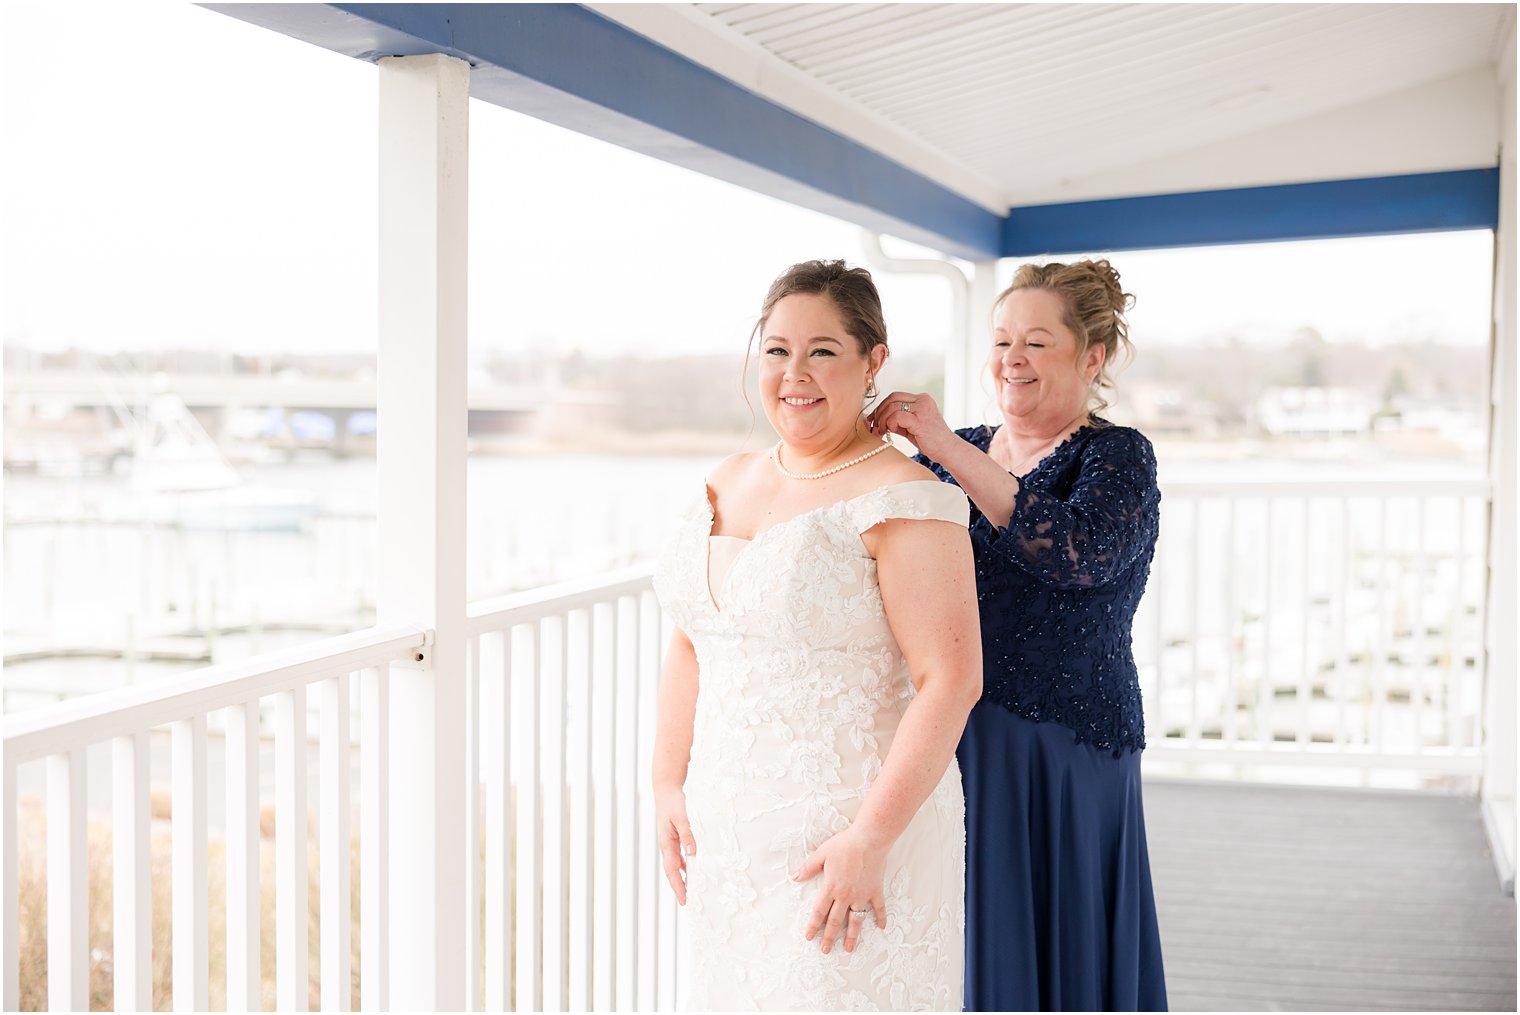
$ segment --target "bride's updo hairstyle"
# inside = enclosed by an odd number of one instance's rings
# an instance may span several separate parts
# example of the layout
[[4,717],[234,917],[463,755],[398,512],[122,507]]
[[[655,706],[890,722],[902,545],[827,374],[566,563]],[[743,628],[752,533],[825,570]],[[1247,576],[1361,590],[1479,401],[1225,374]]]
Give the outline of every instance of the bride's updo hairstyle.
[[767,293],[751,338],[751,345],[757,335],[763,336],[765,325],[778,302],[791,295],[828,295],[838,310],[847,331],[857,342],[862,357],[868,356],[875,347],[887,345],[887,333],[880,297],[869,271],[861,267],[848,268],[843,260],[812,260],[793,265],[773,281]]
[[1043,289],[1060,297],[1065,310],[1063,322],[1078,339],[1077,360],[1095,343],[1105,349],[1104,359],[1092,385],[1091,411],[1100,411],[1110,404],[1102,392],[1115,390],[1115,383],[1108,369],[1120,362],[1115,358],[1122,353],[1124,363],[1133,357],[1133,347],[1128,338],[1128,323],[1124,315],[1135,304],[1135,296],[1122,291],[1119,274],[1105,258],[1071,263],[1025,264],[1018,269],[1009,287],[1000,293],[994,304],[993,313],[1011,293],[1024,289]]

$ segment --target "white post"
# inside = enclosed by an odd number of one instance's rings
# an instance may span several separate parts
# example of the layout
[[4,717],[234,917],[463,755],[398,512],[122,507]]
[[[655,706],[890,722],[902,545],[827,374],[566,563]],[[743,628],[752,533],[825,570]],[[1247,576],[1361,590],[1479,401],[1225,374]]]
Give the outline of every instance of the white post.
[[1516,111],[1515,23],[1513,11],[1508,18],[1508,39],[1500,51],[1506,55],[1498,71],[1502,138],[1500,170],[1500,220],[1496,238],[1491,369],[1490,478],[1492,485],[1488,549],[1489,559],[1486,616],[1486,699],[1484,703],[1484,743],[1483,810],[1491,847],[1502,884],[1513,893],[1516,857],[1516,710],[1517,654],[1516,631],[1516,460],[1517,456],[1516,239],[1515,175]]
[[412,665],[391,667],[392,726],[390,744],[390,1003],[393,1010],[463,1010],[465,882],[459,861],[464,849],[465,706],[466,226],[469,68],[463,60],[432,54],[379,61],[379,338],[377,359],[379,586],[378,621],[407,622],[434,629],[435,641]]
[[[991,381],[986,379],[986,365],[990,344],[991,320],[994,300],[1010,279],[1000,276],[997,259],[975,262],[968,300],[967,321],[963,334],[965,345],[961,360],[964,368],[958,378],[961,412],[955,416],[946,416],[955,427],[971,426],[986,422]],[[947,397],[952,382],[947,361],[946,383]]]

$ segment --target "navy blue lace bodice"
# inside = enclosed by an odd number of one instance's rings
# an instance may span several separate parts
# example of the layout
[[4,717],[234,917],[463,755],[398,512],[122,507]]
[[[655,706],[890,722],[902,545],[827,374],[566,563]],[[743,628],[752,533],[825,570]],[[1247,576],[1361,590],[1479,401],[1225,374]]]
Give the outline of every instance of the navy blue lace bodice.
[[[1077,740],[1119,754],[1144,748],[1143,710],[1132,646],[1132,620],[1146,584],[1158,534],[1159,500],[1154,452],[1147,438],[1132,428],[1110,425],[1095,416],[1023,477],[1008,526],[996,527],[972,504],[970,529],[974,552],[984,652],[984,697],[1032,720],[1057,722],[1074,730]],[[955,431],[985,454],[994,430],[982,426]],[[956,483],[947,469],[919,455],[944,482]]]

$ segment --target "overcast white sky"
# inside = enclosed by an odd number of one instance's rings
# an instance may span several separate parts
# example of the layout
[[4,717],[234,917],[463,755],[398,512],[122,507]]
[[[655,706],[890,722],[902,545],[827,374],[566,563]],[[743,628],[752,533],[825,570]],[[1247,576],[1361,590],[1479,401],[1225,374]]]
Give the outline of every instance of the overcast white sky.
[[[0,4],[0,133],[7,151],[0,195],[4,342],[48,350],[73,345],[103,351],[179,346],[228,350],[369,351],[375,343],[375,68],[189,4],[127,2],[80,7],[21,3]],[[589,354],[739,351],[770,278],[793,261],[819,256],[859,261],[858,228],[481,103],[472,103],[470,332],[472,352],[578,348]],[[1406,237],[1114,254],[1113,260],[1140,301],[1131,321],[1136,346],[1213,340],[1232,334],[1266,342],[1307,324],[1338,340],[1488,342],[1491,241],[1486,231]],[[895,349],[937,351],[947,335],[948,295],[937,279],[879,277]]]

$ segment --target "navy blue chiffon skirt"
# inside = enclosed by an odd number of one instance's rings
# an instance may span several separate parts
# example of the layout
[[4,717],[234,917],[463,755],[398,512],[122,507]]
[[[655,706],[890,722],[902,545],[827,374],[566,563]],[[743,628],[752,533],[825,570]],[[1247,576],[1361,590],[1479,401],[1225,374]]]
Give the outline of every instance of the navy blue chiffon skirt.
[[974,706],[957,753],[966,796],[967,852],[965,1010],[972,1011],[1166,1010],[1164,975],[1142,811],[1139,751],[1121,755],[1075,742],[1073,731],[1059,724],[1029,720],[985,699]]

